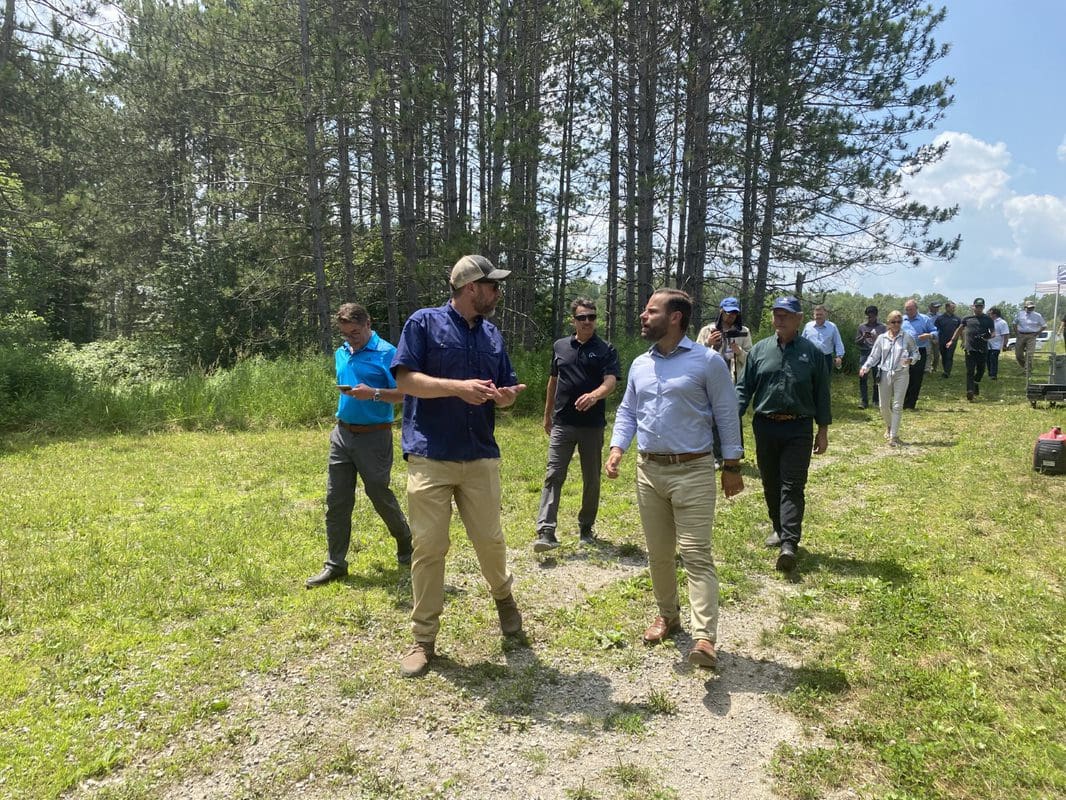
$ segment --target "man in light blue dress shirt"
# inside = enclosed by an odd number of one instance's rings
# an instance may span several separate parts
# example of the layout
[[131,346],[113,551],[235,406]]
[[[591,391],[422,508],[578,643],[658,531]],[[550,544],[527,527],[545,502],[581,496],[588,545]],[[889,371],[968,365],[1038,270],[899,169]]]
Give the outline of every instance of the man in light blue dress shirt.
[[717,424],[723,457],[721,485],[726,498],[743,490],[740,461],[743,456],[737,398],[726,361],[719,355],[685,336],[693,306],[687,293],[668,288],[652,294],[641,317],[641,337],[656,344],[631,364],[624,397],[618,409],[605,471],[609,478],[617,478],[623,453],[637,437],[637,499],[648,550],[649,566],[658,614],[642,636],[646,644],[659,644],[681,628],[675,558],[679,549],[687,572],[693,647],[688,660],[698,666],[714,668],[718,610],[718,584],[711,543],[716,494],[712,428]]
[[814,319],[805,324],[802,336],[817,345],[825,357],[827,368],[831,375],[834,368],[840,369],[845,351],[841,336],[836,325],[827,319],[827,311],[824,305],[818,305],[813,308]]
[[916,301],[912,299],[905,302],[902,327],[902,331],[911,335],[918,346],[921,359],[909,366],[909,381],[902,407],[906,410],[915,410],[929,358],[930,348],[938,346],[938,338],[937,329],[929,317],[919,312]]

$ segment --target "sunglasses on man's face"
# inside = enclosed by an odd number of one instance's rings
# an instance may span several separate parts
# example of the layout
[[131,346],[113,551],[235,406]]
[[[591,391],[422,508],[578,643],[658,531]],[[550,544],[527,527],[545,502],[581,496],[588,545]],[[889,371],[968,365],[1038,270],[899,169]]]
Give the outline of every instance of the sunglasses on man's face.
[[589,322],[597,320],[597,314],[593,313],[588,314],[584,314],[574,315],[574,319],[579,322]]

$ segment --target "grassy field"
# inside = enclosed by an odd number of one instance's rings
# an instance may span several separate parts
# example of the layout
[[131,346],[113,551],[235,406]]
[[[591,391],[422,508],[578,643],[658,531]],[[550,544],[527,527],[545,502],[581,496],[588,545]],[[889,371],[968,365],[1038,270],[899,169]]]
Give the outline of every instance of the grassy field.
[[[99,795],[148,798],[227,744],[183,743],[181,732],[209,720],[226,721],[244,686],[307,659],[343,630],[362,666],[338,685],[341,696],[373,695],[363,719],[386,718],[421,690],[396,678],[396,658],[408,639],[409,583],[361,492],[356,514],[372,520],[360,536],[345,591],[303,591],[302,583],[323,557],[322,511],[327,422],[320,427],[133,435],[8,438],[0,465],[0,798],[48,798],[156,754],[156,768]],[[1033,440],[1054,424],[1066,425],[1066,409],[1028,406],[1016,364],[1004,358],[1000,382],[985,381],[979,404],[963,399],[961,369],[949,381],[930,376],[919,412],[906,415],[901,433],[907,448],[885,448],[877,414],[857,409],[854,377],[836,378],[829,454],[814,459],[801,564],[784,596],[783,621],[768,643],[803,660],[805,677],[780,703],[829,735],[823,746],[782,746],[773,759],[778,791],[785,797],[818,798],[844,786],[870,798],[1045,798],[1066,795],[1066,602],[1062,592],[1066,567],[1066,476],[1042,476],[1031,471]],[[640,658],[640,650],[610,650],[613,640],[635,641],[653,603],[646,578],[606,585],[587,604],[536,619],[550,633],[535,645],[545,662],[557,657]],[[719,508],[715,542],[725,603],[748,603],[759,580],[781,581],[760,544],[767,531],[756,471],[747,469],[745,493]],[[512,548],[529,549],[546,445],[538,416],[501,416],[505,530]],[[629,456],[621,480],[605,483],[599,530],[612,544],[603,559],[642,557]],[[529,675],[487,667],[469,685],[491,684],[493,724],[519,724],[533,701]],[[460,591],[450,598],[442,633],[457,658],[480,639],[470,633],[493,623],[489,605]],[[449,568],[476,585],[476,561],[458,536]],[[569,482],[563,512],[573,514],[580,482]],[[404,464],[398,457],[393,485],[402,498]],[[531,577],[517,572],[521,600]],[[611,725],[640,725],[623,714]]]

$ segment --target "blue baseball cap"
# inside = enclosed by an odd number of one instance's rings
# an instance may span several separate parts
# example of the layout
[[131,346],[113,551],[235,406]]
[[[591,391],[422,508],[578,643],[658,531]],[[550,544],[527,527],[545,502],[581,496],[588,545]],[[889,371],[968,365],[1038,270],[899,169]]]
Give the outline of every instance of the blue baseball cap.
[[800,301],[793,296],[783,296],[775,299],[772,306],[772,309],[781,309],[796,313],[801,313],[801,308]]
[[740,312],[741,310],[738,300],[734,297],[725,297],[720,303],[720,310],[728,312]]

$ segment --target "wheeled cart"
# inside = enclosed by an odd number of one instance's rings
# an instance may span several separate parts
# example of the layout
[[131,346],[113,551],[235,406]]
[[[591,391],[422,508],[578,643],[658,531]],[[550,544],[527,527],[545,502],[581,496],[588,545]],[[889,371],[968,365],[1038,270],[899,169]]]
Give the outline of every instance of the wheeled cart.
[[[1040,353],[1031,353],[1026,370],[1026,396],[1032,407],[1036,408],[1038,402],[1045,401],[1053,408],[1060,402],[1066,402],[1066,354]],[[1046,377],[1048,382],[1039,384],[1038,381]]]

